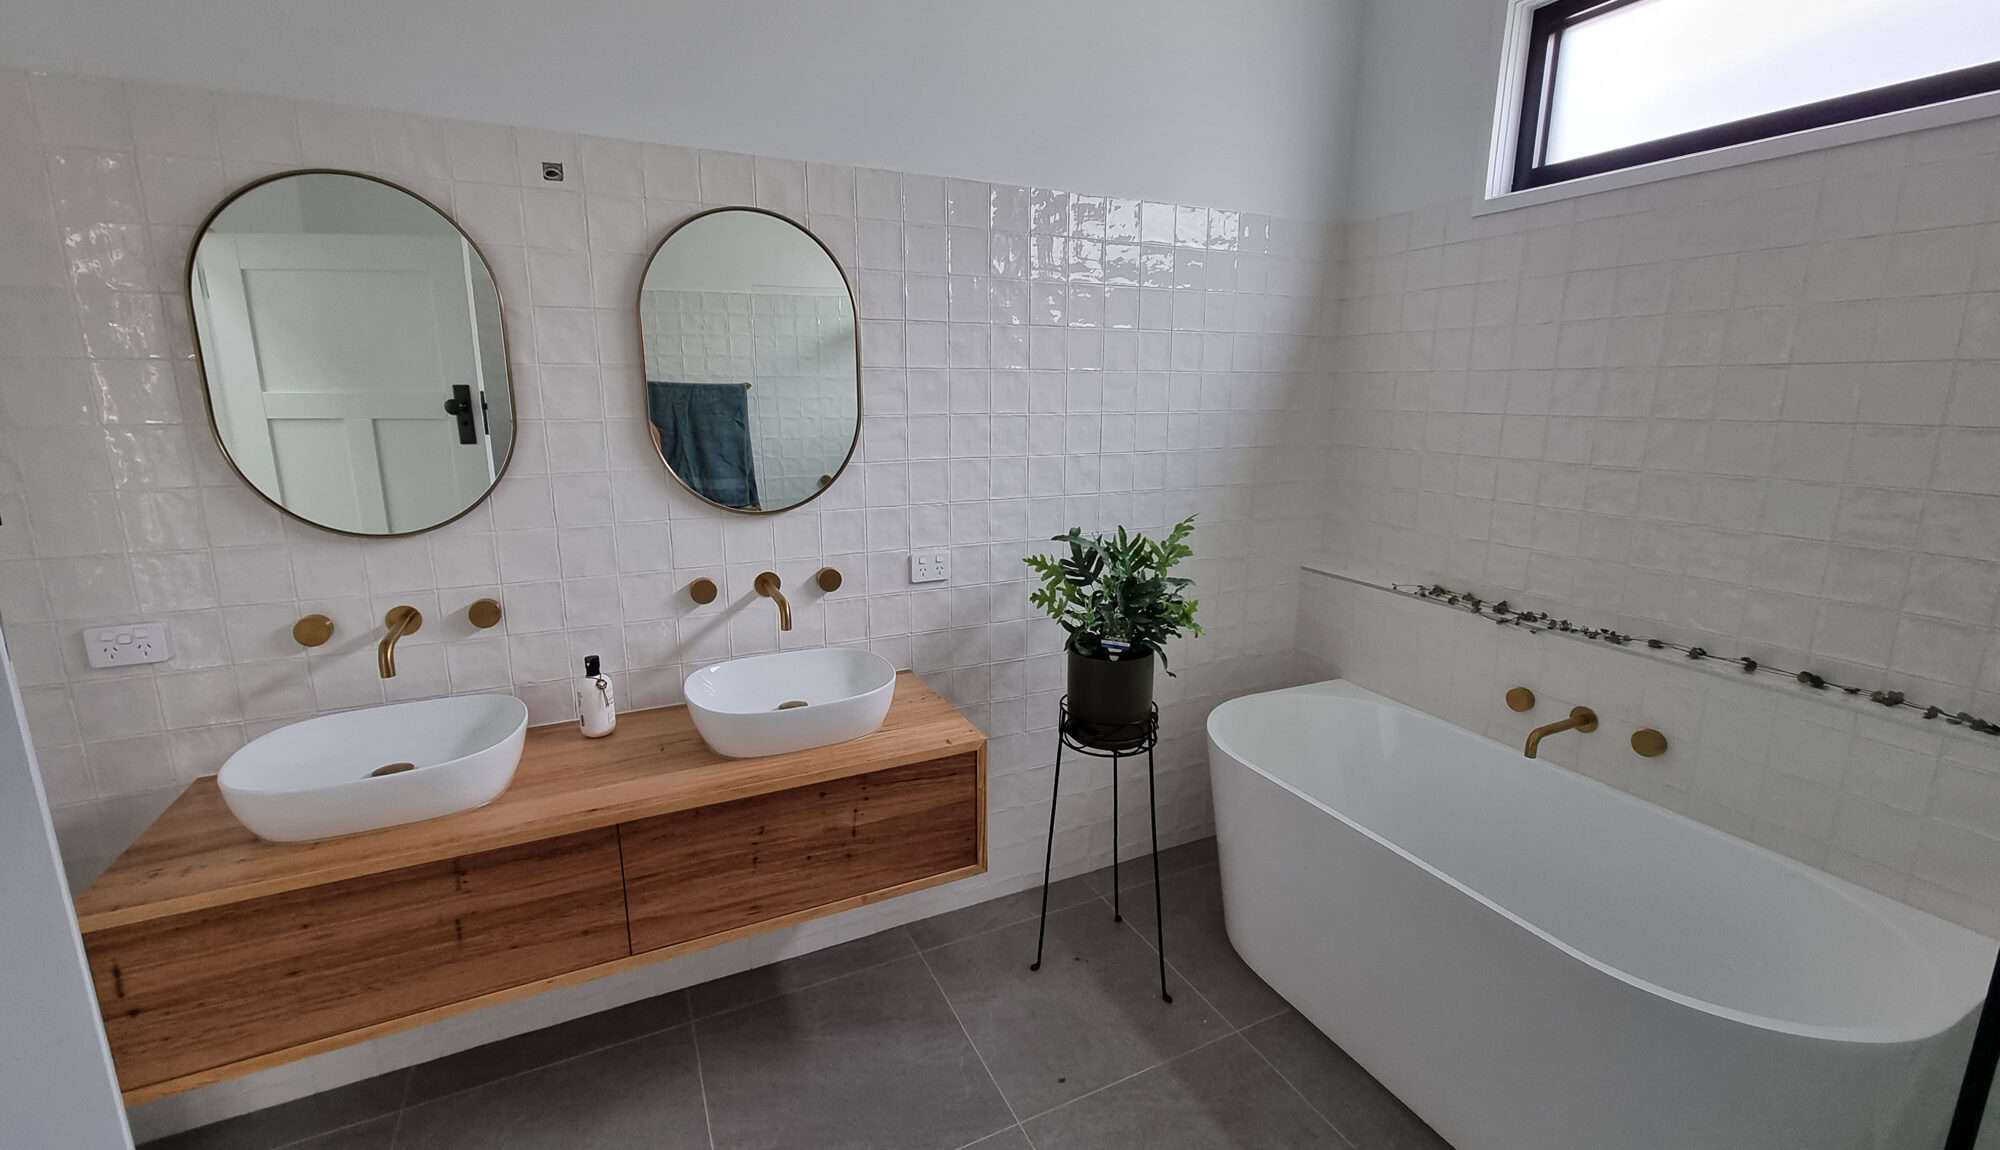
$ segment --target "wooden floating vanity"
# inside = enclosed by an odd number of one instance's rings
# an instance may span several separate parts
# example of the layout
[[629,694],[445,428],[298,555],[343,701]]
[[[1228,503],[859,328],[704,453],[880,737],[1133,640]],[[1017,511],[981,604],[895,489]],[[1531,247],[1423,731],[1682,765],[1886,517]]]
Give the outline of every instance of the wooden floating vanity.
[[529,994],[618,972],[693,950],[982,872],[986,866],[986,740],[979,730],[911,673],[901,674],[885,726],[851,742],[762,759],[724,759],[703,744],[683,706],[625,714],[614,736],[586,741],[570,723],[532,729],[511,788],[486,807],[439,819],[313,843],[275,845],[256,838],[228,813],[213,777],[197,780],[77,901],[79,923],[126,1101],[145,1101]]

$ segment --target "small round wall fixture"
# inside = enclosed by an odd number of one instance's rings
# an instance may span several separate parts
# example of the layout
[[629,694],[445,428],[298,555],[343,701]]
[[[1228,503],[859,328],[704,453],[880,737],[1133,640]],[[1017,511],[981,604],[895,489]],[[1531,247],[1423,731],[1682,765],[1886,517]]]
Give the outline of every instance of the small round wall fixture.
[[1534,692],[1529,688],[1518,686],[1507,691],[1505,698],[1507,706],[1514,712],[1525,712],[1534,708],[1537,700]]
[[1668,742],[1664,734],[1656,729],[1646,728],[1634,732],[1630,740],[1631,747],[1638,755],[1649,758],[1661,756],[1668,748]]
[[326,614],[315,614],[304,616],[295,623],[292,629],[293,638],[299,645],[309,648],[315,648],[323,645],[329,641],[335,629],[334,623]]

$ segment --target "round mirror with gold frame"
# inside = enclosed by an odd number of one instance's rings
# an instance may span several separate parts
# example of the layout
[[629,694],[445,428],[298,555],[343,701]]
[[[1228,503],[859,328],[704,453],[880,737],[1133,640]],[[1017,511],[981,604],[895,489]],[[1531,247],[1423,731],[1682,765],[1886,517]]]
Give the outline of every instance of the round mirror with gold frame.
[[217,207],[198,230],[188,263],[188,300],[211,427],[227,461],[260,496],[287,514],[328,531],[363,536],[404,536],[449,524],[483,501],[503,475],[514,449],[516,423],[501,299],[490,266],[469,237],[435,204],[395,184],[359,173],[316,168],[273,175],[242,188]]
[[852,286],[828,247],[805,227],[778,213],[747,206],[700,212],[673,228],[656,248],[644,274],[638,300],[647,423],[653,444],[670,474],[692,493],[712,505],[741,513],[773,513],[806,504],[830,487],[851,459],[858,440],[861,414],[859,332]]

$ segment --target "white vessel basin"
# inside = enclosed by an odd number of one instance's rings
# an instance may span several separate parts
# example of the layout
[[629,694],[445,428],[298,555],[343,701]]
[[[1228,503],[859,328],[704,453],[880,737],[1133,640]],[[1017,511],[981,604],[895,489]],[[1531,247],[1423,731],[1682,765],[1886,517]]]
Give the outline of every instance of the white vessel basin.
[[872,732],[882,725],[893,697],[897,672],[888,660],[869,652],[846,647],[796,650],[741,658],[703,667],[686,678],[685,694],[696,728],[710,747],[724,756],[746,758],[785,753],[849,740]]
[[217,776],[228,809],[255,834],[270,841],[293,842],[333,837],[423,820],[483,806],[508,787],[521,757],[528,718],[527,705],[512,696],[484,694],[408,702],[327,715],[292,724],[254,739],[229,757]]

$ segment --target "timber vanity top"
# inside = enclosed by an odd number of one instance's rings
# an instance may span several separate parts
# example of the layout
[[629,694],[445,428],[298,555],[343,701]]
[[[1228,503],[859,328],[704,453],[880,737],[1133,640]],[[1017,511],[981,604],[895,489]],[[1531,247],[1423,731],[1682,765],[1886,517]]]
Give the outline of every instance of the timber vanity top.
[[703,744],[684,706],[623,714],[613,736],[586,741],[571,722],[531,729],[513,785],[486,808],[321,842],[280,844],[257,839],[228,813],[212,776],[195,782],[77,900],[77,914],[127,1101],[153,1098],[521,995],[582,980],[983,871],[985,864],[985,735],[912,673],[902,672],[885,725],[859,740],[759,759],[725,759]]

